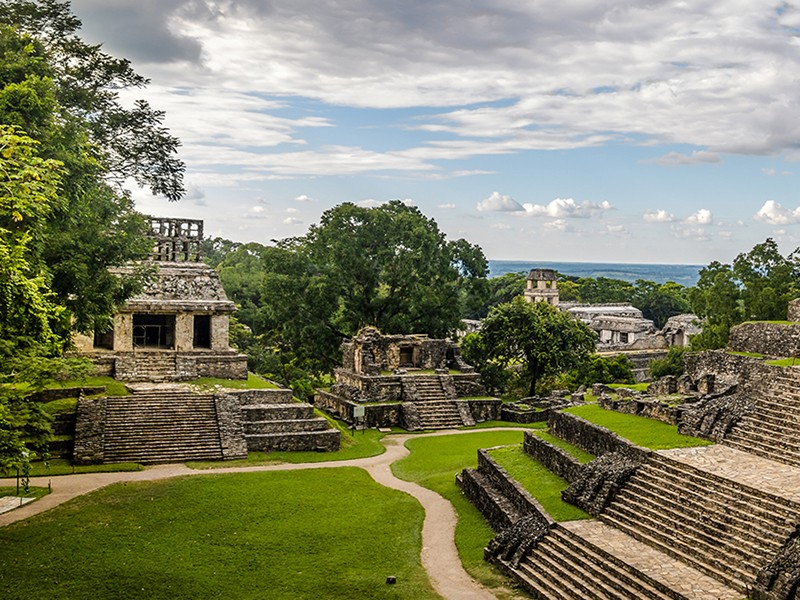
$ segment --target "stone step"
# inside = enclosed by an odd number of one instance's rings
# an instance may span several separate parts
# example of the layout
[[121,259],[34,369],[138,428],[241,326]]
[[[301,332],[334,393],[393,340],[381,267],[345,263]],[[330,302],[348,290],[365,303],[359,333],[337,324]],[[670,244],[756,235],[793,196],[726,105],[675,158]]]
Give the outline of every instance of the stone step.
[[718,565],[735,564],[743,575],[754,577],[762,565],[754,563],[753,552],[759,557],[766,555],[761,553],[770,550],[774,552],[780,548],[780,544],[775,544],[770,549],[767,544],[756,545],[734,537],[737,531],[725,531],[723,527],[717,529],[717,539],[709,529],[708,524],[694,519],[684,521],[680,518],[640,501],[637,497],[627,494],[621,493],[607,510],[608,514],[620,517],[627,517],[630,522],[635,522],[638,527],[661,535],[676,543],[683,543],[701,555],[707,557],[707,562]]
[[792,523],[797,517],[797,512],[771,497],[765,499],[732,486],[726,486],[716,481],[675,469],[664,469],[662,465],[649,463],[628,483],[648,489],[653,496],[657,497],[662,494],[673,499],[680,508],[690,503],[697,509],[724,516],[732,515],[758,528],[767,530],[766,536],[775,528],[776,520],[780,523]]
[[716,530],[734,529],[741,544],[752,551],[759,551],[759,545],[765,541],[772,543],[777,547],[782,543],[783,539],[776,535],[771,522],[740,511],[726,511],[724,506],[716,503],[710,509],[698,503],[686,501],[686,497],[682,492],[630,480],[618,497],[631,497],[645,505],[644,509],[652,512],[663,512],[673,520],[685,518],[705,535],[716,535]]
[[665,554],[673,557],[684,563],[693,567],[715,579],[743,593],[747,593],[747,585],[753,581],[740,579],[743,574],[736,572],[735,565],[727,565],[720,568],[715,563],[709,564],[699,558],[696,552],[691,547],[687,548],[677,540],[664,539],[660,534],[665,532],[654,532],[639,527],[634,523],[629,522],[626,517],[617,515],[608,508],[600,517],[601,521],[654,548]]
[[327,420],[323,418],[316,418],[312,419],[290,419],[276,420],[254,421],[248,421],[244,423],[244,430],[245,434],[261,434],[287,432],[318,431],[322,431],[328,429],[329,425]]
[[546,598],[556,598],[604,600],[616,599],[683,600],[684,596],[669,590],[631,566],[619,560],[587,541],[566,531],[559,526],[549,532],[530,554],[521,562],[518,570],[529,580],[535,582],[538,588],[529,590]]
[[723,439],[723,444],[728,446],[778,462],[794,466],[800,466],[800,454],[793,453],[777,448],[772,444],[765,445],[746,436],[738,434],[734,431]]
[[259,421],[283,419],[293,419],[312,418],[314,415],[314,410],[312,406],[305,403],[294,402],[286,404],[276,404],[243,406],[242,410],[245,420]]
[[693,486],[701,491],[710,486],[715,486],[713,494],[734,499],[744,497],[749,498],[758,509],[768,514],[779,515],[781,520],[787,522],[793,522],[798,519],[800,511],[800,505],[785,498],[764,492],[758,489],[698,469],[682,462],[654,453],[648,461],[648,466],[659,469],[664,473],[672,476],[678,483],[678,487],[684,484]]
[[285,432],[262,434],[246,434],[245,437],[249,451],[261,451],[265,452],[276,451],[312,450],[321,449],[332,451],[339,449],[340,435],[338,430],[327,429],[322,431]]
[[783,432],[778,430],[770,431],[769,426],[753,421],[741,422],[727,435],[735,435],[743,439],[753,440],[754,442],[766,447],[773,447],[777,449],[791,453],[800,453],[800,438],[796,437],[789,437]]

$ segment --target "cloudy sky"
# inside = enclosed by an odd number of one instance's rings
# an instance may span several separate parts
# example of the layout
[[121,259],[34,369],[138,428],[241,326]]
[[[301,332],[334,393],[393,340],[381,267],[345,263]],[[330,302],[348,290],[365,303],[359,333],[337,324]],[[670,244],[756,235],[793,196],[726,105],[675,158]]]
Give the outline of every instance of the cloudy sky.
[[437,221],[450,238],[463,237],[482,246],[488,258],[569,261],[691,263],[725,262],[772,236],[786,253],[800,244],[800,3],[763,0],[666,0],[593,2],[584,0],[72,0],[73,11],[84,21],[83,38],[102,43],[108,53],[128,58],[152,84],[134,93],[167,112],[166,123],[182,141],[181,155],[187,165],[188,196],[176,205],[137,190],[138,207],[152,214],[206,219],[206,232],[236,240],[263,242],[304,233],[323,211],[346,200],[370,206],[396,198],[412,203]]

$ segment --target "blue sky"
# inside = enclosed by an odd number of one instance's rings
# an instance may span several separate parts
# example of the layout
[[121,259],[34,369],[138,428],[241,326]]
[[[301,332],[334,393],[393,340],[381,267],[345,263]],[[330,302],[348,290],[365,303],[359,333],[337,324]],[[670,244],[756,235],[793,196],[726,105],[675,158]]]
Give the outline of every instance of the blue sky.
[[205,218],[207,233],[236,240],[263,242],[304,233],[328,209],[346,200],[370,206],[396,198],[415,204],[451,238],[463,237],[482,246],[488,258],[566,261],[689,263],[725,262],[772,236],[786,253],[800,245],[799,148],[800,11],[796,2],[676,0],[611,2],[576,0],[405,0],[401,2],[370,0],[135,0],[72,0],[73,10],[84,23],[83,36],[115,55],[129,57],[137,71],[152,79],[149,87],[125,95],[126,101],[141,97],[167,112],[166,124],[182,139],[188,194],[176,205],[133,187],[138,208],[154,215]]

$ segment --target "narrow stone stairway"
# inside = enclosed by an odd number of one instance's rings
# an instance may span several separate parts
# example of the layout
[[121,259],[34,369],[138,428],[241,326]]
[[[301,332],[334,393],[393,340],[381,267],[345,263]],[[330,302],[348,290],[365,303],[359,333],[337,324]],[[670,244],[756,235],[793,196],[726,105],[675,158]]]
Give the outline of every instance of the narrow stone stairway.
[[771,389],[752,399],[755,406],[754,412],[744,416],[722,442],[726,445],[773,460],[793,465],[800,466],[800,374],[797,369],[786,368],[782,375],[778,375]]
[[150,391],[137,392],[129,396],[107,398],[106,410],[103,461],[109,463],[127,462],[154,463],[182,462],[188,460],[219,460],[223,458],[217,419],[216,407],[213,396],[185,391],[161,389]]
[[783,498],[743,485],[656,453],[632,477],[600,517],[601,521],[652,547],[685,563],[743,593],[753,584],[758,573],[778,551],[800,522],[800,505]]

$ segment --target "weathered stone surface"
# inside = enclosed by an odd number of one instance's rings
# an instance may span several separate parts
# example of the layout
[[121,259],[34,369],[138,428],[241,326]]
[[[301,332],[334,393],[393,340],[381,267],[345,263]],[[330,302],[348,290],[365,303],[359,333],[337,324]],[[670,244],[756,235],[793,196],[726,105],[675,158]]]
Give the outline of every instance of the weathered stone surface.
[[640,448],[606,428],[597,425],[570,413],[560,412],[555,411],[550,413],[549,425],[550,433],[596,456],[600,456],[610,452],[621,452],[632,455],[647,453],[645,449]]
[[105,396],[97,398],[79,398],[77,412],[73,458],[76,465],[102,463],[104,458],[106,400]]
[[526,431],[524,434],[523,448],[525,452],[552,472],[569,482],[576,480],[582,468],[582,464],[573,456],[568,452],[554,445],[535,434],[534,432]]
[[798,589],[800,589],[800,524],[798,528],[765,568],[761,570],[757,576],[756,581],[749,595],[752,600],[795,600],[798,596]]
[[673,375],[667,375],[656,380],[651,383],[648,389],[648,394],[652,396],[666,396],[677,393],[677,377]]
[[605,409],[654,419],[671,424],[677,424],[680,411],[677,407],[672,407],[654,398],[649,398],[638,396],[632,399],[626,400],[617,400],[613,399],[609,396],[604,395],[598,398],[598,405]]
[[774,357],[787,357],[800,356],[800,323],[790,324],[763,322],[753,322],[739,324],[731,329],[729,345],[734,351],[756,353]]
[[490,542],[485,551],[485,556],[489,559],[497,557],[509,563],[514,567],[518,567],[521,560],[525,558],[547,534],[552,525],[540,515],[534,514],[521,519],[509,528],[496,535]]
[[679,432],[688,435],[706,438],[721,442],[740,420],[745,415],[751,413],[755,408],[749,397],[739,394],[731,394],[731,395],[711,397],[683,407],[679,424]]
[[788,305],[787,318],[790,321],[800,322],[800,299],[795,299],[790,301]]
[[599,516],[602,512],[613,500],[615,496],[627,480],[633,475],[643,462],[643,457],[619,452],[610,452],[599,457],[584,466],[578,476],[561,495],[564,500],[581,508],[594,516]]

